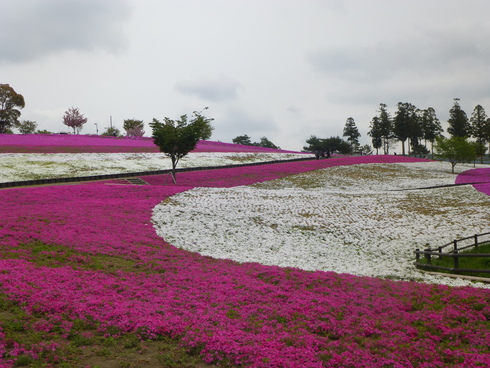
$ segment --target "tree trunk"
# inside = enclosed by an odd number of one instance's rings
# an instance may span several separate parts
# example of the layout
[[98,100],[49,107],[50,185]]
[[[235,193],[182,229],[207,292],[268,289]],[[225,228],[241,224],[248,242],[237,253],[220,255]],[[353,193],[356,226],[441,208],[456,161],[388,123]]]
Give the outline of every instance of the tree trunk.
[[176,157],[172,156],[171,158],[172,162],[172,167],[171,174],[174,184],[176,184],[176,171],[175,171],[177,163]]

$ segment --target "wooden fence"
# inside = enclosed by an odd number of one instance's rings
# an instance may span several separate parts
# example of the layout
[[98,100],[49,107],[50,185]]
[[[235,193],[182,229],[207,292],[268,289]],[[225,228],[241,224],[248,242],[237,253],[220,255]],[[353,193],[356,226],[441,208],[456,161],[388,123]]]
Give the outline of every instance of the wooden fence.
[[[472,248],[478,248],[480,244],[490,243],[490,232],[476,235],[456,240],[436,248],[428,248],[424,250],[417,249],[415,250],[416,260],[414,264],[418,269],[438,271],[447,271],[453,273],[466,273],[470,272],[477,273],[490,273],[490,269],[470,269],[460,268],[460,258],[479,257],[485,257],[490,259],[490,253],[460,253],[461,251]],[[444,257],[449,257],[453,259],[453,267],[445,267],[432,264],[433,257],[440,259]],[[420,262],[422,256],[424,257],[426,262]]]

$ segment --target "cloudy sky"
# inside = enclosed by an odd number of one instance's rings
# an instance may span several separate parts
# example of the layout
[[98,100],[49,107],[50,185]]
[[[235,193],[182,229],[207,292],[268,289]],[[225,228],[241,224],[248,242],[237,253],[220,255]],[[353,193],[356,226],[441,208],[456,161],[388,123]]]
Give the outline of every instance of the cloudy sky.
[[341,136],[347,118],[353,117],[362,135],[361,143],[371,143],[367,133],[371,120],[382,102],[394,113],[398,102],[409,102],[420,108],[433,107],[445,128],[453,98],[460,98],[460,104],[469,116],[478,103],[490,111],[490,2],[485,0],[137,0],[3,0],[0,15],[0,83],[8,83],[25,98],[26,104],[20,120],[36,120],[40,128],[55,132],[69,131],[62,123],[63,112],[76,106],[89,119],[81,133],[95,134],[97,124],[100,134],[111,122],[121,130],[123,120],[133,118],[149,123],[152,119],[173,118],[209,107],[204,114],[215,119],[212,139],[230,143],[235,136],[248,134],[254,142],[265,136],[282,148],[300,150],[311,135],[320,137]]

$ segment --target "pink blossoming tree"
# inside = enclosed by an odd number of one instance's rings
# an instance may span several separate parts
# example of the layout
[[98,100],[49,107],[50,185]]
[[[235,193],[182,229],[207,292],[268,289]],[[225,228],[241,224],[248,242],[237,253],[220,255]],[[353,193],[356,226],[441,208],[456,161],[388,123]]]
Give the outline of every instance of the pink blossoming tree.
[[63,117],[63,124],[73,129],[74,134],[82,129],[83,125],[87,122],[88,119],[82,114],[80,113],[79,108],[70,107],[65,113]]

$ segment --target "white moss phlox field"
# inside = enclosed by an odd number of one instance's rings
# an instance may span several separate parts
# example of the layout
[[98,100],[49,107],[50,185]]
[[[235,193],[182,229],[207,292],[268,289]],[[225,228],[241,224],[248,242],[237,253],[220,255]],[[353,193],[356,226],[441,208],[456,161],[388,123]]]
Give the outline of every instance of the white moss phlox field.
[[[7,182],[65,177],[76,177],[109,174],[164,170],[171,168],[171,162],[169,157],[162,153],[34,153],[2,153],[0,157],[0,182]],[[249,153],[227,152],[220,153],[216,152],[191,152],[179,161],[177,168],[217,166],[280,160],[286,160],[305,157],[305,154],[283,153]]]
[[[450,164],[438,162],[370,164],[334,167],[249,186],[226,188],[197,188],[175,195],[154,208],[153,221],[159,235],[175,246],[207,256],[310,270],[334,271],[340,273],[461,286],[478,284],[465,280],[420,273],[413,266],[415,249],[446,244],[454,239],[488,231],[490,220],[490,197],[468,185],[428,189],[406,190],[454,183],[455,175],[450,173]],[[468,165],[459,165],[455,168],[461,172],[473,167]]]

